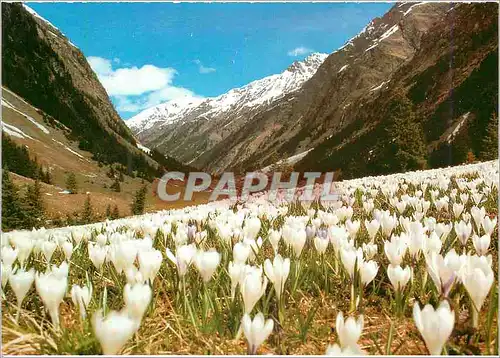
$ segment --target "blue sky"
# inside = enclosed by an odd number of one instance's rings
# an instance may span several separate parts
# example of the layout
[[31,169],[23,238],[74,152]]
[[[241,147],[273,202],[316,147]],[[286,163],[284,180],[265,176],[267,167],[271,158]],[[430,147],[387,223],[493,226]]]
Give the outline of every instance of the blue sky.
[[98,75],[121,116],[126,119],[150,106],[184,96],[216,97],[232,88],[244,85],[252,81],[285,70],[293,61],[304,59],[311,51],[330,53],[356,34],[374,17],[383,15],[392,5],[388,3],[164,3],[27,3],[30,7],[60,29],[85,55]]

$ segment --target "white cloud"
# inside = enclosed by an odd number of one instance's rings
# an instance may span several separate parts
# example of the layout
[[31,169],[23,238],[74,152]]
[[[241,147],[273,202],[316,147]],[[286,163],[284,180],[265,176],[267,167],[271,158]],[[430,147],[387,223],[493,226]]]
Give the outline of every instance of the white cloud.
[[112,68],[111,61],[108,60],[100,57],[89,56],[87,60],[91,67],[98,76],[105,75],[107,75],[112,72]]
[[206,67],[202,65],[200,65],[199,68],[199,72],[202,74],[206,74],[211,73],[216,71],[216,69],[212,67]]
[[199,97],[189,89],[173,85],[174,78],[177,74],[176,70],[172,68],[162,68],[148,64],[139,68],[135,66],[113,69],[113,63],[118,64],[121,62],[117,58],[110,60],[104,58],[91,56],[87,58],[90,65],[96,73],[107,92],[109,96],[113,98],[118,110],[124,112],[136,112],[159,104],[168,101],[182,97]]
[[199,59],[195,59],[197,60],[192,61],[198,65],[199,73],[203,74],[207,74],[211,73],[216,72],[216,69],[212,67],[205,67],[201,62]]
[[301,46],[287,52],[288,56],[296,57],[299,56],[305,55],[313,52],[313,50],[302,46]]

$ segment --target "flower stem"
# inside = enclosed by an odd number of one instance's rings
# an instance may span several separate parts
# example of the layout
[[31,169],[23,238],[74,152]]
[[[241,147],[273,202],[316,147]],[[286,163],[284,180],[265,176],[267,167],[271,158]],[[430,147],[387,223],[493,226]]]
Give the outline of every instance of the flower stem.
[[351,286],[350,304],[350,312],[354,312],[356,309],[356,301],[354,283],[352,283]]
[[471,306],[471,307],[472,325],[474,329],[477,329],[478,327],[479,312],[478,311],[475,307],[473,303]]
[[16,315],[15,320],[17,326],[19,323],[19,319],[20,315],[21,307],[22,302],[19,302],[18,300]]
[[192,311],[190,303],[188,297],[186,293],[186,285],[184,275],[182,278],[182,283],[184,295],[185,305],[186,306],[190,316],[192,323],[193,324],[196,329],[197,327],[197,325]]

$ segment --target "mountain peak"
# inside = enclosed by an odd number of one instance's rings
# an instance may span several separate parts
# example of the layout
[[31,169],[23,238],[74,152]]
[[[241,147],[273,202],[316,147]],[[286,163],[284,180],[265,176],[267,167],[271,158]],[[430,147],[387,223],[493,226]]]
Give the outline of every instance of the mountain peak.
[[315,72],[319,67],[324,60],[328,57],[328,54],[322,53],[312,53],[303,60],[293,62],[287,69],[287,71],[294,72],[298,71],[303,72],[307,70],[307,69],[311,69]]

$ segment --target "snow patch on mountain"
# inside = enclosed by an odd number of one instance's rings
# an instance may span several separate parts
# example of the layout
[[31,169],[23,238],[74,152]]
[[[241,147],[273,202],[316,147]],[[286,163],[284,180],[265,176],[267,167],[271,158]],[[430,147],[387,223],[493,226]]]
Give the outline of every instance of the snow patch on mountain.
[[73,154],[77,156],[81,159],[85,159],[85,157],[80,154],[72,149],[61,142],[53,138],[52,139],[52,140],[60,145]]
[[413,8],[427,3],[429,2],[419,2],[421,3],[417,3],[411,6],[404,12],[403,16],[405,16],[409,14]]
[[50,133],[48,129],[44,126],[40,124],[34,119],[33,118],[14,107],[11,103],[4,99],[2,99],[1,103],[3,104],[2,105],[13,110],[14,111],[18,113],[27,119],[43,132],[46,134]]
[[[60,30],[54,25],[50,22],[41,16],[34,10],[24,3],[22,5],[26,11],[36,18],[44,22],[65,37],[65,38],[70,45],[76,48],[76,45],[71,42],[64,33]],[[55,37],[59,37],[58,35],[50,31],[48,32]]]
[[57,27],[47,20],[41,16],[34,10],[30,7],[24,3],[22,5],[26,11],[27,11],[33,16],[41,20],[46,23],[50,26],[56,30],[60,32],[60,31]]
[[372,87],[370,90],[370,92],[376,91],[382,88],[383,85],[390,82],[390,80],[386,81],[385,81],[380,84],[380,85]]
[[151,150],[148,148],[137,142],[136,144],[139,149],[148,154],[150,154]]
[[340,73],[346,69],[349,65],[345,65],[343,66],[342,66],[338,72],[339,73]]
[[6,124],[8,123],[3,122],[2,125],[2,130],[8,134],[9,135],[22,139],[26,138],[27,139],[34,139],[28,135],[18,128],[12,125]]

